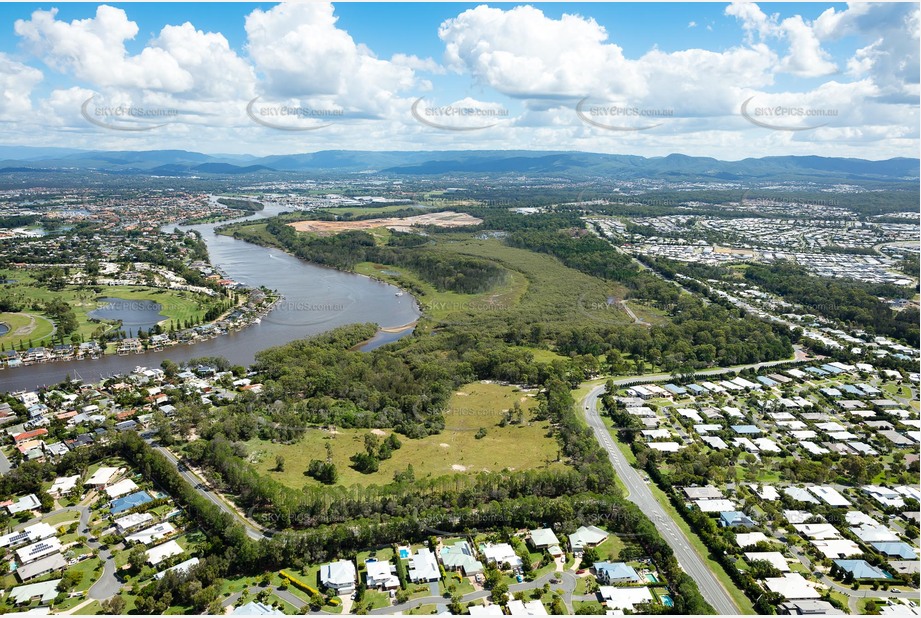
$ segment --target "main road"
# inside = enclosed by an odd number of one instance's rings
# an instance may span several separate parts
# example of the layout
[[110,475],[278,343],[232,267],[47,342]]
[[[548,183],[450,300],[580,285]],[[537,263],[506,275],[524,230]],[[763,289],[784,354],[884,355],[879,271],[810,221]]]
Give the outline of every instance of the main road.
[[171,451],[164,447],[152,444],[153,449],[162,455],[170,463],[175,467],[184,480],[192,486],[197,492],[234,518],[244,529],[248,537],[255,540],[259,540],[267,537],[253,521],[245,517],[223,499],[220,495],[209,488],[206,481],[183,465]]
[[[696,582],[704,598],[720,614],[727,615],[740,614],[741,611],[727,590],[694,549],[686,535],[659,503],[642,477],[627,461],[599,414],[599,399],[606,387],[601,385],[592,389],[582,401],[585,417],[598,442],[605,450],[618,476],[627,488],[627,498],[641,509],[654,523],[664,539],[672,549],[680,565]],[[758,368],[791,362],[791,360],[782,360],[735,367],[717,368],[702,371],[697,375],[715,375],[750,368]],[[672,379],[670,374],[658,374],[617,378],[612,380],[615,385],[639,382],[662,382]],[[794,360],[801,361],[807,358],[800,348],[796,348]]]

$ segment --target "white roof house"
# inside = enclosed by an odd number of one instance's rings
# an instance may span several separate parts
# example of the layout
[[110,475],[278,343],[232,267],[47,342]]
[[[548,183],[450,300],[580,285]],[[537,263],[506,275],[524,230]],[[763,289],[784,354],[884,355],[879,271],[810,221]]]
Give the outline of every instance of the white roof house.
[[58,593],[57,586],[61,579],[53,580],[20,586],[13,588],[10,592],[10,598],[18,605],[30,602],[32,599],[39,598],[41,603],[48,603],[54,600]]
[[130,542],[146,544],[165,538],[175,532],[175,528],[169,522],[162,522],[155,525],[125,537],[126,542]]
[[756,545],[758,543],[771,541],[763,532],[751,532],[749,533],[736,533],[735,540],[739,547],[744,548]]
[[713,500],[695,500],[695,503],[701,511],[708,513],[731,511],[737,510],[734,502],[728,499],[715,499]]
[[788,600],[803,599],[815,599],[821,596],[812,584],[801,575],[797,573],[790,573],[782,577],[765,579],[765,584],[770,591],[778,593]]
[[112,467],[101,467],[84,483],[85,485],[96,486],[102,486],[107,484],[119,473],[120,469]]
[[603,542],[608,537],[608,533],[599,527],[593,526],[582,526],[569,536],[569,540],[573,553],[577,554],[581,554],[585,548],[591,548]]
[[427,548],[421,548],[414,554],[410,560],[409,575],[410,580],[415,583],[424,582],[431,582],[440,580],[440,570],[438,566],[436,556]]
[[835,489],[830,486],[809,486],[809,491],[831,506],[849,506],[852,504]]
[[194,557],[190,559],[155,574],[154,578],[158,580],[163,578],[168,572],[176,572],[180,574],[184,574],[199,563],[199,559]]
[[124,479],[106,488],[107,495],[112,499],[131,493],[138,489],[138,485],[130,479]]
[[849,539],[838,538],[840,539],[818,540],[810,540],[811,544],[821,553],[828,558],[833,559],[839,559],[860,554],[863,552],[858,545]]
[[512,599],[507,604],[510,615],[517,616],[545,616],[549,614],[540,600],[534,600],[525,602]]
[[548,549],[555,546],[558,547],[560,543],[553,530],[548,528],[541,528],[530,531],[530,539],[533,546],[538,549]]
[[352,593],[355,589],[357,575],[355,566],[353,562],[349,560],[340,560],[335,562],[325,564],[321,566],[320,573],[320,578],[321,584],[325,587],[332,588],[341,593]]
[[0,536],[0,548],[13,547],[28,543],[32,543],[56,536],[56,529],[43,521],[25,528],[21,531],[13,532]]
[[386,590],[398,588],[400,584],[399,578],[396,574],[396,566],[389,561],[380,560],[373,562],[367,562],[365,566],[366,568],[366,583],[368,588],[382,588]]
[[79,474],[67,477],[60,477],[56,478],[48,492],[51,496],[60,496],[68,493],[75,488],[80,478]]
[[636,605],[643,603],[651,603],[653,599],[652,595],[647,587],[626,587],[600,586],[599,592],[603,599],[606,606],[610,609],[633,610]]
[[155,566],[164,560],[173,556],[180,555],[185,552],[180,545],[174,540],[171,540],[152,548],[147,551],[147,562],[150,564]]
[[759,560],[768,562],[775,568],[782,573],[790,571],[790,567],[787,561],[784,557],[782,553],[776,551],[772,552],[746,552],[745,555],[746,559],[750,562]]
[[130,529],[153,521],[153,516],[149,513],[133,513],[114,520],[114,524],[119,532],[122,533]]
[[841,538],[841,534],[832,524],[824,523],[816,523],[814,524],[797,524],[793,526],[800,534],[810,539],[819,540],[825,540]]
[[512,569],[519,568],[523,565],[521,559],[509,543],[500,543],[498,544],[490,544],[480,547],[481,551],[485,558],[487,563],[499,566],[508,563]]
[[16,550],[19,564],[26,564],[60,551],[61,549],[61,542],[56,538],[48,538]]
[[41,504],[37,497],[33,493],[19,498],[15,503],[7,505],[7,509],[11,515],[26,511],[31,511],[40,508]]

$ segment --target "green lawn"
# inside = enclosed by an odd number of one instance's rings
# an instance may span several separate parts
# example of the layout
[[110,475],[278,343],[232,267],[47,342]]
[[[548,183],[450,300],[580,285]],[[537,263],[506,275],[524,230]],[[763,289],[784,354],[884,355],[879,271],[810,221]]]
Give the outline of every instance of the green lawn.
[[[139,286],[67,286],[59,291],[53,291],[37,281],[28,271],[20,270],[0,269],[0,278],[7,277],[17,282],[0,286],[0,293],[24,307],[31,307],[36,303],[43,303],[56,298],[62,299],[73,308],[78,326],[77,332],[86,339],[92,338],[95,331],[107,329],[106,325],[90,321],[89,313],[103,306],[102,298],[118,298],[131,301],[138,300],[157,302],[162,306],[161,313],[165,318],[162,323],[168,326],[170,320],[181,322],[193,317],[201,319],[209,298],[202,294]],[[9,314],[5,313],[0,314],[0,322],[9,323],[12,327],[11,332],[0,337],[0,345],[20,347],[20,340],[26,347],[31,339],[34,346],[41,345],[43,339],[51,335],[54,327],[50,321],[38,311],[30,309],[28,313]],[[31,333],[16,333],[17,328],[30,328],[34,316],[35,322]]]
[[73,613],[76,615],[96,615],[101,614],[101,610],[102,608],[99,602],[94,600],[94,601]]
[[625,544],[617,535],[612,533],[608,537],[604,542],[595,547],[599,558],[601,560],[617,561],[620,552],[623,548]]
[[42,518],[43,522],[53,526],[67,522],[77,521],[79,518],[79,512],[75,511],[65,511],[67,512],[58,513]]
[[382,592],[375,590],[367,590],[365,593],[364,598],[361,604],[363,606],[368,606],[372,609],[387,607],[391,606],[389,593]]
[[[507,468],[518,470],[560,466],[564,465],[556,461],[558,449],[556,440],[548,436],[549,422],[528,423],[529,411],[535,404],[534,399],[512,387],[493,384],[473,383],[464,386],[452,396],[445,414],[446,428],[441,434],[414,440],[401,436],[402,448],[393,452],[392,458],[381,462],[379,472],[366,475],[353,470],[349,458],[364,449],[364,436],[370,431],[365,429],[340,429],[335,433],[313,428],[296,444],[277,444],[257,439],[247,443],[251,459],[258,470],[292,487],[318,483],[304,474],[311,459],[326,459],[326,443],[331,444],[333,461],[339,473],[339,483],[346,486],[389,483],[395,472],[405,470],[411,463],[417,479],[460,473],[473,473],[485,470],[496,471]],[[525,426],[509,425],[503,428],[498,426],[504,415],[503,410],[510,409],[517,400],[524,411]],[[283,456],[286,464],[281,472],[275,470],[277,454]],[[486,436],[480,439],[475,437],[480,427],[487,428]]]
[[8,327],[8,332],[0,337],[0,345],[7,347],[18,346],[20,342],[27,343],[30,339],[36,345],[44,338],[50,336],[54,331],[54,325],[50,320],[34,313],[17,313],[1,312],[0,317],[0,323]]

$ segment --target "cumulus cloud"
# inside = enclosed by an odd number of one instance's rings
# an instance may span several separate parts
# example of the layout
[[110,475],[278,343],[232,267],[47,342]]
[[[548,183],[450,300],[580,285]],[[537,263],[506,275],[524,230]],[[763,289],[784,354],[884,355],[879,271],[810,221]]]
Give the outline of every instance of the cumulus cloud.
[[167,25],[139,54],[130,55],[124,44],[137,36],[139,28],[122,9],[100,4],[94,17],[68,22],[56,19],[57,9],[34,11],[29,20],[16,20],[14,29],[29,50],[40,58],[52,69],[70,74],[98,88],[127,88],[158,91],[198,98],[226,97],[240,89],[252,88],[253,74],[251,68],[232,50],[223,34],[201,32],[188,23],[178,26]]
[[726,8],[725,13],[736,18],[740,21],[750,44],[756,41],[764,42],[770,39],[786,40],[789,48],[788,53],[774,69],[778,72],[788,73],[802,77],[815,77],[833,74],[838,70],[829,53],[822,48],[813,24],[809,23],[798,15],[780,21],[778,14],[766,15],[756,3],[736,1]]
[[266,96],[323,99],[353,109],[380,114],[392,106],[397,93],[411,89],[417,82],[409,55],[390,62],[379,58],[367,46],[357,42],[344,30],[338,27],[333,7],[327,3],[279,4],[268,11],[257,9],[246,17],[247,49],[262,80],[261,86]]
[[668,53],[655,49],[636,59],[626,58],[621,47],[609,41],[606,30],[592,19],[574,15],[564,15],[559,19],[548,18],[540,9],[526,6],[505,10],[479,6],[443,23],[438,33],[445,44],[446,63],[455,70],[469,72],[474,78],[506,95],[522,99],[532,109],[549,109],[565,101],[589,96],[652,106],[668,105],[688,114],[726,114],[737,103],[740,87],[763,86],[771,83],[776,56],[766,45],[757,43],[749,47],[735,47],[722,52],[694,49]]
[[625,58],[621,46],[606,42],[608,32],[593,19],[566,14],[557,20],[546,17],[541,10],[530,6],[519,6],[507,11],[482,5],[442,22],[438,34],[445,44],[445,56],[448,66],[457,71],[467,71],[479,81],[507,95],[524,99],[545,97],[578,99],[592,93],[611,91],[633,96],[642,94],[644,87],[642,77]]
[[880,96],[890,102],[911,103],[917,105],[921,89],[918,84],[921,67],[919,60],[919,26],[921,11],[916,3],[854,3],[841,11],[831,8],[822,13],[815,21],[815,32],[821,40],[837,40],[850,36],[862,39],[869,44],[858,49],[848,61],[848,70],[855,75],[868,75],[880,89]]
[[0,93],[0,119],[14,119],[31,109],[31,94],[34,87],[42,81],[43,75],[41,71],[10,58],[7,54],[0,53]]

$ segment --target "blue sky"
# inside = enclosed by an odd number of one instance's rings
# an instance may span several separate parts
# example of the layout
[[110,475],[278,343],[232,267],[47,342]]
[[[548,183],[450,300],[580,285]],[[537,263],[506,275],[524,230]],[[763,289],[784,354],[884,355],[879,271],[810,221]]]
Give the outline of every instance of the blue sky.
[[336,148],[354,149],[541,148],[656,155],[678,152],[730,159],[780,154],[848,155],[875,159],[918,154],[918,5],[667,3],[551,3],[523,4],[431,3],[356,3],[279,5],[272,3],[136,3],[88,4],[0,4],[0,74],[5,96],[0,102],[0,143],[136,149],[183,148],[213,152],[268,154]]

